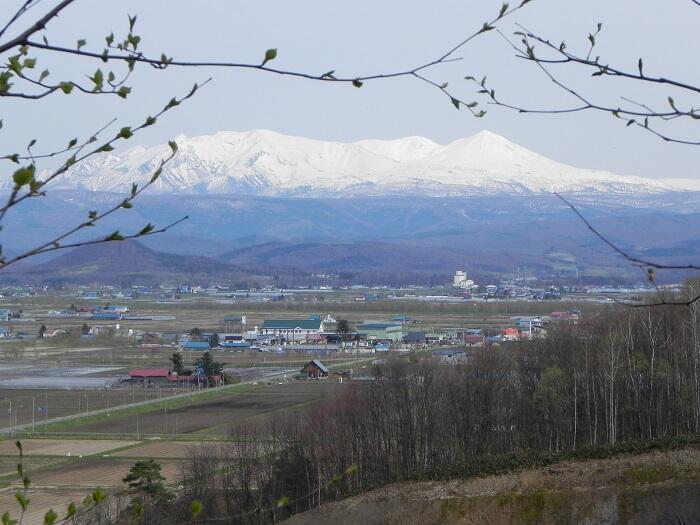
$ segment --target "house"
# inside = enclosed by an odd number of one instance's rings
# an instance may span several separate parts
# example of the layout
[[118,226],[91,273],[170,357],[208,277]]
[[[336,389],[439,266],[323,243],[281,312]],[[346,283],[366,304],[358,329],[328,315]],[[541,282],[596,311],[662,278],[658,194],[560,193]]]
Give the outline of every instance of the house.
[[404,344],[414,347],[423,347],[426,343],[425,332],[421,331],[409,331],[403,338]]
[[276,335],[288,341],[304,340],[310,335],[319,336],[324,330],[323,320],[319,319],[287,319],[265,320],[259,331],[263,335]]
[[352,377],[352,375],[350,371],[337,371],[333,373],[333,378],[337,380],[338,380],[339,383],[343,383],[345,379],[346,380],[350,380]]
[[520,339],[520,332],[517,328],[509,327],[501,331],[502,341],[514,341]]
[[411,320],[411,318],[407,316],[403,315],[397,315],[392,318],[392,321],[399,322],[403,324],[408,324]]
[[484,335],[478,335],[466,334],[464,337],[464,342],[467,346],[471,347],[476,346],[483,346],[485,339]]
[[237,332],[241,332],[245,330],[246,322],[246,316],[242,315],[232,315],[224,317],[223,321],[228,331]]
[[399,341],[403,338],[404,332],[404,325],[394,322],[387,323],[377,322],[367,322],[357,327],[357,334],[369,340],[380,340]]
[[550,314],[550,319],[558,321],[565,321],[574,324],[578,321],[579,317],[578,312],[562,311],[555,311]]
[[301,373],[306,375],[307,378],[320,378],[327,377],[329,373],[328,368],[323,365],[319,360],[315,359],[306,364],[301,371]]
[[2,321],[6,322],[10,320],[12,313],[12,311],[8,309],[0,309],[0,321]]

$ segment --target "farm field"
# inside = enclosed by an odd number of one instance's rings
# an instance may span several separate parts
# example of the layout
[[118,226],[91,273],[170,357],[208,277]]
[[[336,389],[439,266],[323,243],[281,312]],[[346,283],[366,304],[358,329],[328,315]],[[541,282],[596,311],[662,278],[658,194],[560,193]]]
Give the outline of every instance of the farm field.
[[[122,479],[136,460],[144,458],[156,458],[160,464],[167,483],[174,485],[178,483],[185,463],[193,447],[224,443],[233,429],[250,425],[259,425],[304,406],[336,394],[345,386],[331,380],[321,381],[314,380],[253,385],[248,390],[206,391],[212,396],[200,401],[195,400],[167,411],[159,409],[139,414],[140,427],[136,433],[136,417],[132,414],[111,419],[96,420],[90,415],[70,423],[70,437],[63,437],[57,432],[48,437],[22,439],[24,454],[24,464],[32,479],[31,510],[23,522],[30,525],[41,523],[47,508],[62,509],[71,500],[79,501],[98,486],[110,493],[123,488]],[[13,496],[20,484],[15,472],[17,454],[14,439],[0,440],[0,488],[0,510],[18,508]],[[94,436],[120,435],[125,439],[90,439]],[[179,426],[175,435],[175,417]],[[149,434],[160,434],[155,440]],[[214,435],[217,441],[209,441]]]
[[32,424],[32,406],[34,406],[34,429],[39,432],[45,427],[47,419],[85,413],[95,410],[114,408],[127,404],[145,400],[162,398],[173,393],[182,393],[176,389],[172,392],[158,389],[128,388],[121,388],[112,390],[16,389],[4,389],[0,390],[1,395],[0,406],[2,417],[0,421],[0,428]]
[[[48,509],[52,508],[60,514],[64,513],[69,502],[73,501],[79,503],[86,495],[86,491],[82,490],[68,489],[56,489],[52,490],[42,489],[30,489],[27,495],[31,502],[27,512],[24,517],[23,525],[38,525],[42,524],[44,515]],[[10,511],[13,519],[17,519],[19,507],[15,499],[15,489],[4,489],[0,491],[0,509],[2,509]]]
[[268,385],[264,384],[253,387],[244,393],[225,391],[211,399],[197,401],[173,408],[158,408],[138,416],[131,414],[120,417],[117,412],[111,417],[83,424],[78,420],[72,423],[70,432],[76,434],[102,434],[117,433],[128,436],[135,436],[139,434],[179,437],[188,434],[197,434],[204,438],[208,435],[215,437],[225,437],[235,428],[261,424],[280,413],[321,400],[338,392],[343,386],[331,381],[297,381],[285,383]]

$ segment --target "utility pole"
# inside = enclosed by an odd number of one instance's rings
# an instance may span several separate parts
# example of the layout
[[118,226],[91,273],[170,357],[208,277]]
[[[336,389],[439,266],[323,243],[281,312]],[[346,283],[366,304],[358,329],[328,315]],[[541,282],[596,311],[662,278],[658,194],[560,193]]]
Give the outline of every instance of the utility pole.
[[35,398],[32,398],[32,432],[34,432],[35,428]]

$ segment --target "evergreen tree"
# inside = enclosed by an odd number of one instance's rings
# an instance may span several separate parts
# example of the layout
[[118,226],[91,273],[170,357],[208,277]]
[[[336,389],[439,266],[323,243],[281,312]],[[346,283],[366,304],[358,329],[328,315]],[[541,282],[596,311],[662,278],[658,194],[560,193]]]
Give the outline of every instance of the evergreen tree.
[[336,325],[336,331],[341,337],[341,339],[344,343],[347,339],[348,334],[352,331],[351,325],[348,320],[340,319]]
[[137,499],[143,499],[145,503],[161,500],[167,498],[170,494],[164,483],[165,479],[161,473],[161,465],[152,459],[146,460],[139,460],[132,466],[129,472],[121,481],[128,484],[130,493]]
[[202,337],[202,331],[197,327],[195,327],[190,330],[188,334],[191,340],[194,341],[201,341]]
[[195,363],[195,366],[201,369],[203,374],[208,377],[218,375],[222,372],[223,368],[223,364],[216,361],[212,357],[210,352],[206,351]]
[[184,372],[184,364],[183,357],[182,353],[178,352],[174,352],[170,360],[173,366],[173,370],[179,375],[182,375]]

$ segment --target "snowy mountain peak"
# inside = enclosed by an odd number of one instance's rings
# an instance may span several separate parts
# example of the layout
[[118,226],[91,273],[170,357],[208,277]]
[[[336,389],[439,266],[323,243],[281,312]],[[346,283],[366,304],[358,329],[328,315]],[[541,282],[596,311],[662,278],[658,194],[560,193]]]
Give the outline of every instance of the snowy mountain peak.
[[[448,196],[504,193],[579,192],[643,194],[671,191],[669,187],[657,181],[636,177],[623,177],[607,172],[579,169],[546,158],[489,131],[483,131],[443,146],[423,137],[414,136],[390,140],[369,139],[351,143],[330,142],[285,135],[269,130],[221,131],[211,135],[177,138],[180,153],[166,165],[160,178],[152,189],[156,192],[231,193],[277,196],[372,195],[390,194]],[[64,188],[109,191],[127,191],[133,182],[144,184],[169,152],[167,144],[148,148],[137,146],[118,155],[111,153],[92,158],[75,166],[59,183]]]

